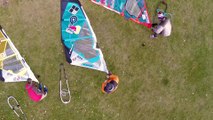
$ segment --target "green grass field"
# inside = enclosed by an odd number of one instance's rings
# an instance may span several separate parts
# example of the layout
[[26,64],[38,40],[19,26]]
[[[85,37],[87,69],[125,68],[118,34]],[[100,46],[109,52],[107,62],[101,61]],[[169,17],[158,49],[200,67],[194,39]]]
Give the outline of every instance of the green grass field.
[[[168,11],[173,14],[173,30],[172,36],[167,38],[149,39],[151,31],[145,27],[126,20],[115,13],[98,6],[87,0],[80,0],[90,20],[109,69],[120,77],[120,82],[119,87],[116,92],[110,95],[106,95],[101,92],[101,85],[105,78],[105,74],[101,72],[69,65],[65,63],[65,59],[60,38],[60,0],[9,0],[9,4],[6,8],[1,5],[0,10],[0,23],[3,27],[21,54],[26,60],[33,72],[41,76],[39,81],[47,85],[49,89],[48,96],[42,101],[38,103],[32,102],[28,97],[24,87],[25,83],[0,83],[0,120],[17,120],[16,116],[7,104],[7,98],[10,94],[17,98],[29,120],[128,120],[212,120],[213,116],[213,19],[212,12],[213,2],[210,0],[176,0],[168,1],[169,6]],[[65,65],[68,74],[72,97],[71,104],[65,105],[61,102],[59,96],[59,65],[62,61]],[[147,1],[147,5],[152,18],[157,1],[153,0]],[[145,43],[145,48],[141,45]]]

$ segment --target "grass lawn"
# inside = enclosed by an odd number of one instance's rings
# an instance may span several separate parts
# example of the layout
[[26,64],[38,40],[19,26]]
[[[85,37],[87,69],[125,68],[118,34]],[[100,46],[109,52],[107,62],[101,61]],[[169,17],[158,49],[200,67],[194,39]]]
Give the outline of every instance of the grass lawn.
[[[94,4],[88,0],[80,0],[90,20],[109,69],[120,77],[120,84],[116,92],[110,95],[101,94],[101,84],[105,78],[105,74],[101,72],[69,65],[66,63],[60,38],[60,4],[59,0],[10,0],[7,7],[0,6],[0,23],[21,54],[26,60],[33,72],[41,76],[39,81],[47,85],[49,89],[48,95],[43,101],[36,103],[32,102],[28,97],[24,88],[24,82],[18,83],[0,83],[0,120],[15,120],[18,118],[9,107],[6,100],[9,95],[13,95],[18,100],[29,120],[128,120],[212,120],[213,116],[213,19],[212,12],[213,2],[210,0],[174,0],[168,1],[169,6],[168,11],[173,14],[173,27],[172,36],[165,38],[160,37],[153,40],[149,39],[151,31],[145,27],[124,19],[115,13]],[[65,105],[60,101],[59,94],[59,65],[61,62],[65,63],[71,89],[72,99],[70,104]],[[147,4],[151,17],[158,2],[154,0],[147,1]],[[144,48],[141,44],[145,44]]]

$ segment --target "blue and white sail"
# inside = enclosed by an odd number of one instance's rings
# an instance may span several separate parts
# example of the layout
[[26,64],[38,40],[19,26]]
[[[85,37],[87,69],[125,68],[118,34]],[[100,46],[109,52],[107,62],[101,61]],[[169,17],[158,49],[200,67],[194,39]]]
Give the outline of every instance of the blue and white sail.
[[105,61],[103,57],[102,51],[98,48],[97,43],[96,35],[95,35],[90,23],[90,22],[83,8],[78,0],[61,0],[61,37],[63,45],[64,45],[66,57],[67,61],[72,65],[89,68],[89,69],[93,69],[101,71],[108,73],[108,72]]

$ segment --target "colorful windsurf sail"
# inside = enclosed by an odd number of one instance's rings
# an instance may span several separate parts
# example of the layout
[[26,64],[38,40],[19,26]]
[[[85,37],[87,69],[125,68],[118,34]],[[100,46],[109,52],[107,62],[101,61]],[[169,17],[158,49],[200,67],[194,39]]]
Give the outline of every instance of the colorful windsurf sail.
[[93,69],[101,71],[108,73],[108,72],[105,61],[103,57],[102,51],[98,48],[97,43],[96,35],[95,35],[93,30],[90,24],[90,22],[83,8],[78,0],[61,0],[61,37],[63,45],[64,45],[66,57],[67,61],[72,65],[74,65],[91,69]]
[[0,81],[9,82],[14,82],[27,81],[28,78],[31,78],[33,81],[38,82],[38,81],[34,75],[30,68],[24,59],[20,54],[19,52],[11,41],[10,39],[2,28],[1,26],[0,29]]
[[129,19],[139,24],[141,24],[149,28],[151,28],[152,23],[151,22],[150,18],[148,14],[148,10],[147,9],[145,0],[90,0],[94,3],[102,6],[119,14],[123,16],[127,19]]

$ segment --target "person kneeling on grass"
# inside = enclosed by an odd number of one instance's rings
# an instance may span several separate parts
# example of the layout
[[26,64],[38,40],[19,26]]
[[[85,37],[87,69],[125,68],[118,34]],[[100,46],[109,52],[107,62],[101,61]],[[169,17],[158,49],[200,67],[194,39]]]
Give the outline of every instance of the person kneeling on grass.
[[110,73],[107,75],[107,77],[108,79],[103,82],[105,83],[102,83],[102,92],[105,93],[109,94],[112,93],[117,89],[119,81],[118,76],[114,75]]
[[28,95],[32,101],[33,100],[34,102],[38,102],[45,98],[47,95],[48,90],[46,86],[44,85],[43,87],[41,83],[38,83],[31,80],[33,79],[29,78],[28,79],[25,87],[28,93]]
[[157,38],[158,35],[163,35],[165,37],[172,35],[171,34],[172,27],[170,18],[167,17],[164,12],[159,11],[158,14],[158,20],[161,22],[158,24],[153,24],[152,26],[153,34],[149,37],[152,38]]

